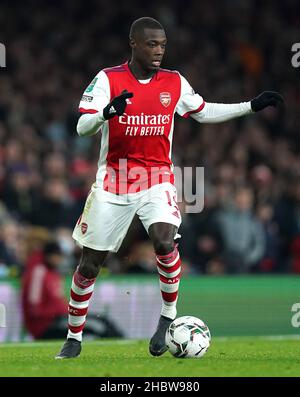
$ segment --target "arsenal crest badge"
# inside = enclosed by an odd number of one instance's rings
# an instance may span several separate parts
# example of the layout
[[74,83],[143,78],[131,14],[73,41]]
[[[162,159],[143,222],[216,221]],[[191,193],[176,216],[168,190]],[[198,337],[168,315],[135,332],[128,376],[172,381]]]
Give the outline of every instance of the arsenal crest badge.
[[161,104],[165,107],[168,107],[170,105],[171,101],[171,94],[168,92],[164,92],[160,93],[160,100]]
[[86,223],[82,223],[81,226],[81,230],[82,234],[85,234],[88,228],[88,225]]

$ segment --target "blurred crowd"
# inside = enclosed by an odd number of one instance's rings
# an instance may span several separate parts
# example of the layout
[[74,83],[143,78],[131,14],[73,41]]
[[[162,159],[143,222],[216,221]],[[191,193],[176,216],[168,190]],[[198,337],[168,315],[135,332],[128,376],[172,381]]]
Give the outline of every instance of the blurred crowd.
[[[63,271],[71,274],[78,262],[80,251],[71,238],[72,229],[81,213],[88,192],[95,177],[101,137],[80,138],[76,132],[79,101],[84,90],[100,69],[122,63],[129,59],[128,32],[133,19],[143,16],[151,16],[158,19],[166,28],[168,43],[164,67],[180,71],[207,102],[231,103],[249,100],[264,90],[276,90],[285,97],[285,109],[268,109],[263,112],[225,123],[206,125],[176,117],[173,148],[173,161],[176,166],[204,167],[205,177],[204,210],[200,213],[190,214],[185,212],[186,201],[179,203],[183,218],[180,247],[187,273],[221,274],[227,273],[276,272],[300,272],[300,142],[298,128],[300,124],[300,71],[291,65],[291,45],[299,40],[300,8],[297,0],[275,1],[245,1],[231,0],[148,2],[139,0],[110,2],[91,0],[88,5],[69,0],[46,3],[25,1],[15,7],[5,0],[0,5],[1,40],[7,48],[7,68],[0,68],[0,276],[22,274],[25,267],[36,262],[45,242],[55,237],[63,251],[65,260]],[[141,224],[135,220],[118,254],[110,255],[106,264],[108,271],[115,273],[156,273],[154,253]]]

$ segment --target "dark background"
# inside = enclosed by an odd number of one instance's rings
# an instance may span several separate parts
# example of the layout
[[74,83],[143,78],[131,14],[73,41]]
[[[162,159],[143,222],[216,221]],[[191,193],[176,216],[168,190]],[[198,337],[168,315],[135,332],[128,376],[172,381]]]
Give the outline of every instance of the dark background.
[[[35,1],[14,2],[2,1],[0,7],[0,41],[6,45],[8,67],[0,69],[0,265],[2,275],[20,276],[35,251],[52,235],[57,238],[65,253],[65,273],[71,274],[78,261],[79,252],[71,240],[72,229],[81,212],[88,191],[95,177],[101,137],[79,138],[76,132],[78,103],[85,88],[101,68],[119,64],[129,59],[128,33],[132,21],[142,16],[150,16],[158,19],[166,29],[168,44],[163,67],[179,70],[207,102],[237,102],[250,100],[264,90],[277,90],[285,99],[285,109],[268,109],[260,113],[225,123],[209,125],[176,118],[173,149],[173,161],[176,166],[205,166],[205,208],[200,214],[184,214],[185,202],[179,204],[183,214],[180,247],[187,273],[202,273],[206,274],[300,272],[300,141],[299,137],[300,69],[291,65],[293,43],[300,42],[300,6],[297,0],[277,1],[143,1],[91,1],[87,2],[53,1],[49,4]],[[155,259],[146,234],[139,222],[135,221],[118,255],[111,255],[107,263],[108,271],[114,273],[141,272],[155,272]],[[240,230],[247,232],[240,237]]]

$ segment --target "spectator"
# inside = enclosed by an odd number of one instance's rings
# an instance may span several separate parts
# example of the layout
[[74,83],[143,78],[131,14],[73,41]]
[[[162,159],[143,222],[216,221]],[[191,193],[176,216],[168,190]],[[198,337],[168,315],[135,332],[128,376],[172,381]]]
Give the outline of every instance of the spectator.
[[7,182],[7,186],[3,193],[3,201],[10,212],[16,219],[23,222],[32,223],[33,218],[33,214],[34,208],[36,204],[36,196],[34,191],[31,186],[31,179],[30,172],[26,166],[19,166],[14,169],[11,173]]
[[67,226],[72,227],[74,222],[73,213],[73,201],[69,193],[67,182],[65,179],[57,178],[51,178],[45,182],[43,192],[38,204],[35,208],[33,219],[33,223],[36,225],[43,226],[53,230],[53,228]]
[[2,266],[7,268],[6,274],[9,274],[13,276],[17,276],[21,273],[23,260],[24,256],[24,245],[23,228],[13,220],[11,220],[1,225],[0,231],[0,262]]
[[185,217],[189,220],[189,224],[187,221],[183,222],[183,226],[188,237],[183,239],[188,241],[183,241],[182,247],[184,255],[183,256],[185,260],[190,258],[192,266],[190,270],[196,273],[207,273],[208,269],[207,267],[210,262],[219,256],[220,250],[220,238],[214,220],[217,204],[214,196],[206,195],[204,208],[202,212],[198,214],[189,214]]
[[252,210],[253,202],[253,191],[248,187],[239,187],[236,192],[234,204],[232,209],[221,209],[216,215],[216,223],[220,231],[222,243],[222,255],[228,273],[243,273],[248,272],[262,259],[265,249],[265,242],[262,224],[256,219]]
[[275,212],[275,219],[279,228],[281,249],[280,252],[281,256],[280,267],[279,271],[291,271],[291,254],[294,259],[294,263],[293,267],[295,268],[295,258],[298,258],[298,249],[300,233],[300,187],[299,176],[296,174],[290,174],[286,177],[286,181],[284,191],[276,205]]
[[257,218],[261,223],[263,228],[265,244],[265,249],[261,260],[257,268],[257,271],[266,272],[277,271],[279,252],[279,229],[277,225],[274,220],[274,209],[272,203],[266,202],[258,205],[256,212],[257,212]]
[[154,251],[151,243],[144,241],[133,246],[129,254],[129,258],[127,270],[127,273],[143,273],[147,274],[156,273],[156,261]]
[[37,339],[63,337],[63,331],[66,325],[67,303],[64,296],[62,280],[59,274],[58,269],[63,259],[60,247],[55,243],[49,242],[45,247],[43,253],[43,260],[38,263],[25,272],[23,279],[22,304],[23,308],[25,326],[32,336]]
[[28,272],[34,266],[42,262],[43,262],[43,249],[46,243],[50,241],[51,237],[51,234],[49,230],[45,228],[36,226],[29,226],[26,231],[24,240],[25,248],[24,246],[25,252],[25,270]]

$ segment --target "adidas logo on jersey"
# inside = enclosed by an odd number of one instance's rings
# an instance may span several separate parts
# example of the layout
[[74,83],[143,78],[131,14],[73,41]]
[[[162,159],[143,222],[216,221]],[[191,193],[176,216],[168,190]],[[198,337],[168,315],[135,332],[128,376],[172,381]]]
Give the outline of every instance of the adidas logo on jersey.
[[114,107],[112,105],[109,110],[109,114],[116,113],[116,111]]

